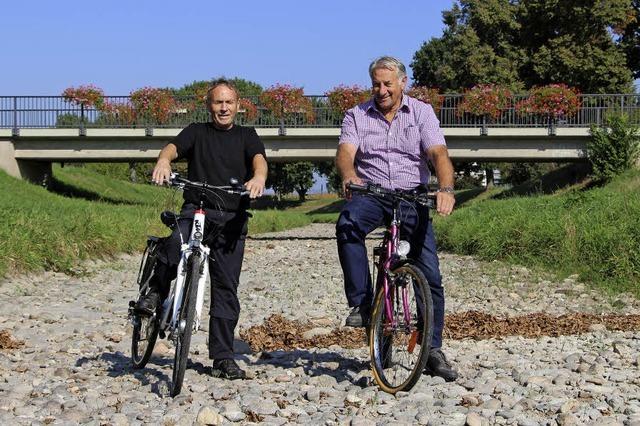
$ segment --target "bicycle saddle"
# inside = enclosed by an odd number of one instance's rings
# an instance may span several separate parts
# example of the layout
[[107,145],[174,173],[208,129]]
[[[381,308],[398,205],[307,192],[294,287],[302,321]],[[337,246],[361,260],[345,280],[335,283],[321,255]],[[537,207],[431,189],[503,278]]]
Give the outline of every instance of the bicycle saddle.
[[176,213],[169,211],[165,211],[161,213],[160,218],[163,224],[172,229],[175,227],[177,222],[178,216]]

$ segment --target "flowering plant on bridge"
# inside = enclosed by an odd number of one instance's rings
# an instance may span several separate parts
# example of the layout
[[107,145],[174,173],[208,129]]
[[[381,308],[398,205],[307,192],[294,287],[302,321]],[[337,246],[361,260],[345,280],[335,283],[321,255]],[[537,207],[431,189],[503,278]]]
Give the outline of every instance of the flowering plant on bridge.
[[83,85],[76,87],[69,87],[63,91],[62,95],[66,101],[71,102],[84,107],[94,107],[100,108],[104,102],[104,95],[103,90],[93,85],[89,84],[90,85]]
[[136,112],[130,103],[113,103],[106,100],[103,105],[99,108],[101,115],[99,120],[103,123],[111,125],[120,126],[131,125],[135,123],[136,119]]
[[310,99],[304,96],[303,89],[285,85],[276,84],[265,90],[260,96],[260,103],[273,114],[273,116],[280,119],[290,117],[296,114],[304,114],[305,118],[308,123],[315,123],[315,115],[312,104]]
[[458,114],[461,115],[467,113],[478,116],[490,117],[495,120],[500,116],[503,110],[510,108],[512,93],[507,87],[493,84],[479,84],[465,91],[462,102],[458,105]]
[[243,115],[244,119],[244,123],[248,123],[252,122],[256,120],[258,114],[258,110],[256,105],[250,100],[245,98],[240,98],[239,103],[239,108],[238,112]]
[[439,93],[439,88],[431,88],[424,86],[413,86],[408,90],[407,94],[410,96],[430,105],[431,105],[436,115],[438,114],[442,106],[443,101],[443,97]]
[[580,94],[576,89],[571,88],[564,84],[552,84],[544,86],[539,86],[532,88],[527,99],[517,103],[515,107],[517,112],[521,114],[531,114],[545,116],[555,120],[561,117],[569,117],[575,115],[579,110],[581,106]]
[[176,111],[177,103],[168,90],[148,87],[144,87],[130,93],[130,98],[136,113],[136,117],[138,120],[142,119],[147,124],[163,124],[167,122]]
[[370,98],[371,94],[369,90],[356,85],[350,86],[340,85],[325,93],[328,98],[331,109],[339,116],[343,116],[347,110],[365,101]]

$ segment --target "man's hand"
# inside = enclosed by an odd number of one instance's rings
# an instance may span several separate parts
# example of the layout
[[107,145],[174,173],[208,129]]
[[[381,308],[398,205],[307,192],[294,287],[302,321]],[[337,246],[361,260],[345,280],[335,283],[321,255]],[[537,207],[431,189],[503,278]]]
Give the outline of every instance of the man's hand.
[[254,199],[263,195],[264,190],[265,186],[265,179],[260,176],[255,176],[244,184],[244,185],[249,193],[250,198]]
[[455,203],[455,195],[451,192],[437,192],[436,199],[437,197],[437,212],[442,216],[446,216],[450,215],[453,210]]
[[163,159],[159,159],[156,164],[153,170],[152,175],[152,181],[158,185],[162,185],[166,182],[168,182],[171,172],[172,172],[170,162]]
[[353,175],[343,179],[342,183],[342,187],[343,193],[346,199],[351,199],[351,191],[348,190],[346,186],[349,183],[351,183],[359,185],[363,185],[364,181],[355,175]]

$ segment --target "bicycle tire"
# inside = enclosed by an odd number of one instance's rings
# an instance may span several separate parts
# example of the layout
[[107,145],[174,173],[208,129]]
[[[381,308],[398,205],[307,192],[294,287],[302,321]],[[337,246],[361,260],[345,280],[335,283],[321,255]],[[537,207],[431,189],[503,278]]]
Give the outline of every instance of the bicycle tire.
[[[393,294],[392,315],[397,321],[397,326],[393,327],[387,320],[384,289],[380,288],[377,292],[371,316],[369,336],[369,344],[372,370],[375,381],[382,390],[391,394],[410,390],[421,377],[427,362],[433,330],[433,304],[427,281],[422,272],[415,265],[405,264],[391,270],[389,288]],[[399,304],[396,296],[403,288],[407,289],[408,306],[410,311],[409,324],[405,321],[403,304]],[[417,295],[424,301],[420,310]]]
[[159,330],[158,321],[156,316],[148,316],[133,314],[133,325],[131,349],[131,356],[133,367],[136,369],[144,368],[148,362],[152,354],[158,335]]
[[[141,315],[133,311],[132,318],[133,325],[131,347],[131,356],[133,367],[136,369],[144,368],[148,362],[152,354],[159,331],[159,324],[156,315],[151,316]],[[140,291],[138,301],[145,293],[149,291],[148,282],[155,268],[158,245],[158,240],[154,237],[150,237],[147,242],[147,246],[143,253],[137,280]]]
[[149,237],[147,241],[147,246],[144,250],[139,269],[137,281],[139,288],[143,288],[151,277],[156,265],[157,257],[157,253],[160,246],[160,239],[156,237]]
[[178,318],[178,328],[176,331],[176,343],[172,377],[171,396],[174,397],[180,393],[182,386],[187,363],[195,313],[197,290],[199,275],[199,269],[202,263],[201,256],[199,253],[193,253],[189,258],[187,274],[185,281],[184,296],[182,301]]

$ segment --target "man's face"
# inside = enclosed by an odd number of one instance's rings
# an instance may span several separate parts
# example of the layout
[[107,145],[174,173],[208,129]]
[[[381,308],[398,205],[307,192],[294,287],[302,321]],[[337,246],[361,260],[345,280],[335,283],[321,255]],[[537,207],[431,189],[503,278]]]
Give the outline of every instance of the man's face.
[[402,93],[406,84],[407,78],[405,75],[401,80],[398,76],[396,71],[383,68],[378,68],[373,71],[372,82],[372,90],[375,101],[381,112],[388,112],[394,107],[399,107],[402,97]]
[[227,129],[231,128],[238,110],[238,99],[234,91],[224,85],[220,85],[211,92],[210,101],[208,105],[208,108],[211,114],[214,125],[221,129]]

